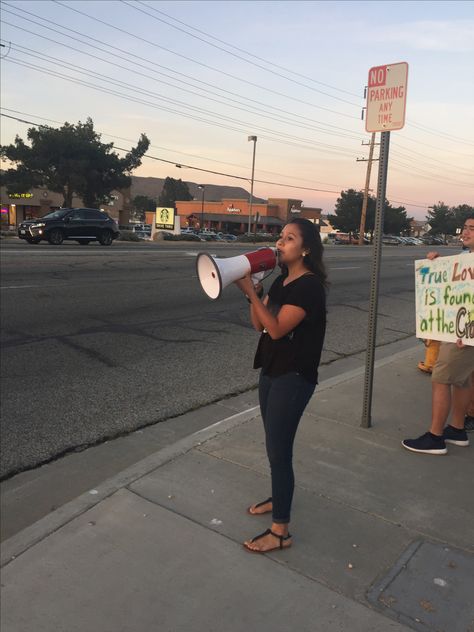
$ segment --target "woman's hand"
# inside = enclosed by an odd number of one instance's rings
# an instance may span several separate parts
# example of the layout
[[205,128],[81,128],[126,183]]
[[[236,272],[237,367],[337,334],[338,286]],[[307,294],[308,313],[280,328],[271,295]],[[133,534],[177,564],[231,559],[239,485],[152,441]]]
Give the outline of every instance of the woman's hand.
[[461,349],[462,348],[466,347],[467,346],[463,343],[462,339],[458,338],[456,341],[456,346]]
[[251,278],[250,273],[248,273],[245,277],[239,279],[234,282],[244,294],[248,296],[255,291],[254,285]]
[[251,292],[255,292],[258,297],[261,298],[263,294],[264,290],[263,285],[259,282],[254,284],[252,279],[250,273],[244,277],[234,282],[241,290],[246,296],[250,296]]
[[430,260],[433,260],[439,257],[439,253],[435,251],[431,251],[427,253],[426,258]]

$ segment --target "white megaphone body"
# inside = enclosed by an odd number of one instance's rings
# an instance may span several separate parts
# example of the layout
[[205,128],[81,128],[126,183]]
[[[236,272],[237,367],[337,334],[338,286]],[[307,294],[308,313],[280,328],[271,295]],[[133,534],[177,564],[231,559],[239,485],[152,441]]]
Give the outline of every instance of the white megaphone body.
[[197,256],[196,265],[197,275],[204,291],[210,299],[215,299],[219,298],[224,288],[237,280],[242,278],[250,272],[255,283],[261,280],[267,271],[271,271],[275,268],[277,261],[277,252],[275,248],[263,247],[258,250],[227,258],[220,258],[214,257],[206,253],[201,253]]

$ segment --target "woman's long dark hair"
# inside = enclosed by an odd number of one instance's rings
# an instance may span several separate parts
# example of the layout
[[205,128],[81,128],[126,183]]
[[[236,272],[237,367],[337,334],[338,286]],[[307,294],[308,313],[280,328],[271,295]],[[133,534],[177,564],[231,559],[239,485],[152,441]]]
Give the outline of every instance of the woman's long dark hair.
[[[318,226],[307,219],[303,218],[294,218],[286,225],[293,224],[298,226],[302,236],[303,246],[310,253],[304,257],[303,262],[308,269],[315,274],[325,288],[327,288],[329,284],[327,279],[327,275],[323,261],[323,246],[321,240]],[[287,270],[286,266],[281,266],[283,274],[287,274]]]

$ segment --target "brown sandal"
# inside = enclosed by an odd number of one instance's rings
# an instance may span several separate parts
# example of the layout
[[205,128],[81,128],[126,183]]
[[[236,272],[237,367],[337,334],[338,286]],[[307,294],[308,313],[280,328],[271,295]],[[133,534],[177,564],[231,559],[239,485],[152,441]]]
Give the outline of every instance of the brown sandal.
[[270,529],[267,529],[266,531],[256,536],[250,540],[250,543],[256,542],[258,540],[270,534],[279,540],[279,544],[271,548],[264,550],[256,550],[249,547],[247,543],[244,542],[243,545],[246,550],[253,553],[257,553],[261,554],[270,552],[274,550],[281,550],[285,548],[290,548],[291,544],[290,542],[286,547],[282,543],[288,540],[292,537],[290,533],[286,536],[281,535],[274,532]]
[[272,497],[258,503],[247,508],[247,513],[250,515],[254,516],[259,515],[263,515],[267,513],[269,513],[273,510],[269,510],[262,512],[254,512],[250,510],[255,509],[256,509],[270,502],[272,502]]

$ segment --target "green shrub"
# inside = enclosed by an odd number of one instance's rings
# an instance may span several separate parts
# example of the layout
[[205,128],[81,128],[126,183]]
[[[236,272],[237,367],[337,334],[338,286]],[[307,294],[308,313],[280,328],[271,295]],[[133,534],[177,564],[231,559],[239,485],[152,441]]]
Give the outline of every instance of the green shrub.
[[122,230],[119,237],[118,238],[119,241],[130,241],[137,242],[141,241],[140,237],[134,231],[126,230]]
[[243,243],[274,243],[278,240],[278,236],[264,236],[258,235],[254,236],[253,234],[249,235],[245,234],[237,237],[237,241]]
[[163,232],[163,239],[167,241],[198,241],[195,236],[188,234],[175,234],[167,232]]

